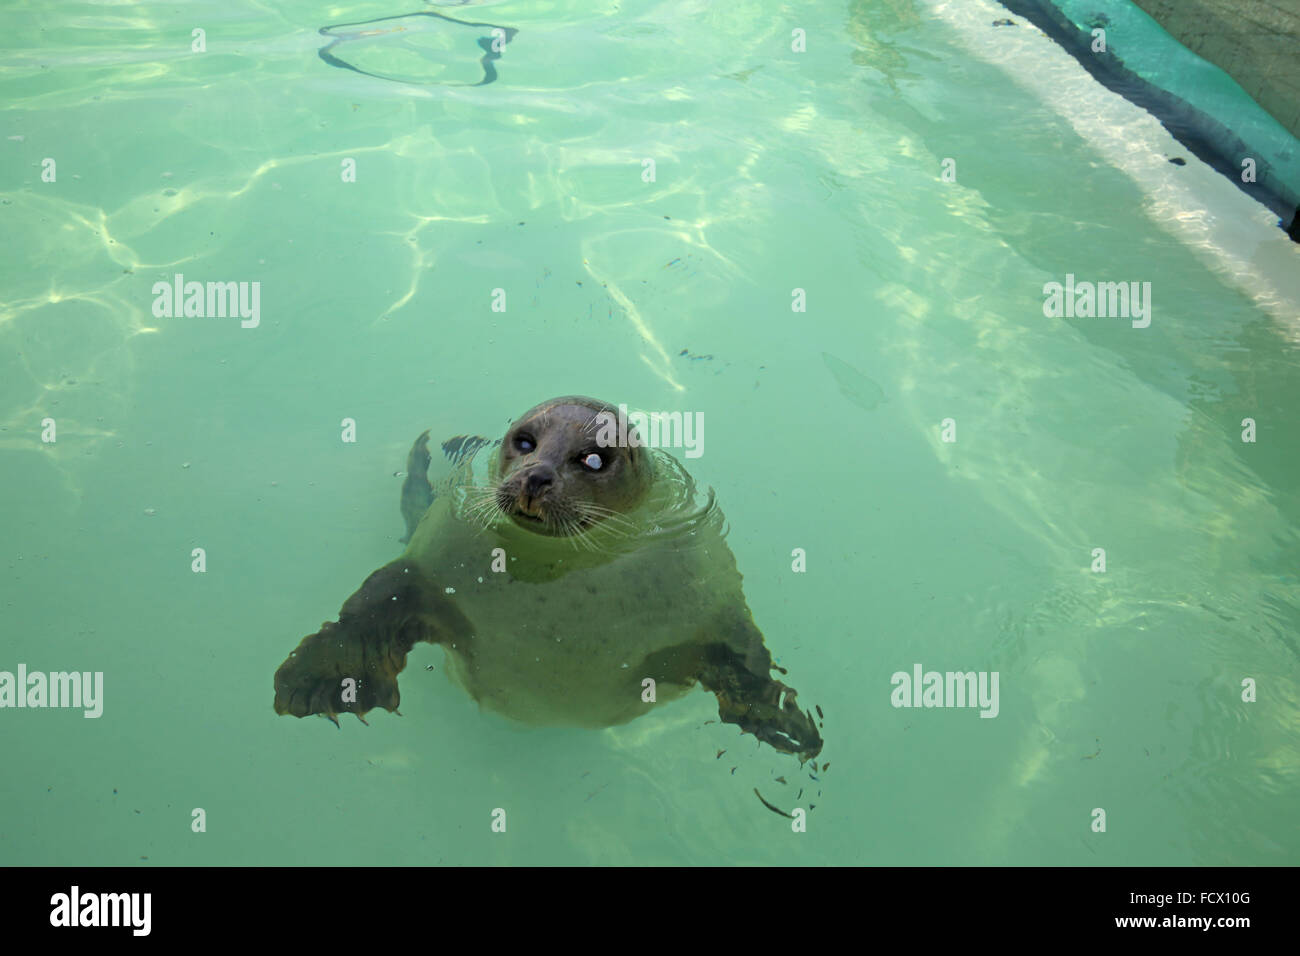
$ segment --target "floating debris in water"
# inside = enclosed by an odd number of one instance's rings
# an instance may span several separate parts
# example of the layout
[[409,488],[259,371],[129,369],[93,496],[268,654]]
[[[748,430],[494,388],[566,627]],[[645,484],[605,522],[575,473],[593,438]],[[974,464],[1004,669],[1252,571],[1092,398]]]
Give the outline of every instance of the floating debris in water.
[[760,802],[769,809],[781,816],[791,819],[793,819],[792,815],[774,806],[764,799],[756,788],[753,789]]

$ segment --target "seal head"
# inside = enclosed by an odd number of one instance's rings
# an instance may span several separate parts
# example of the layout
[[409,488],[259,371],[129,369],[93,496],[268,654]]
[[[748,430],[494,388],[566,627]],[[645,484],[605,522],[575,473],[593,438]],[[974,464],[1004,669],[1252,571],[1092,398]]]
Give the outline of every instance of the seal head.
[[509,427],[490,468],[495,506],[521,528],[554,538],[579,534],[603,522],[630,513],[644,500],[655,479],[652,459],[632,433],[626,446],[602,444],[597,437],[606,416],[617,417],[617,410],[609,404],[585,397],[567,396],[533,407]]

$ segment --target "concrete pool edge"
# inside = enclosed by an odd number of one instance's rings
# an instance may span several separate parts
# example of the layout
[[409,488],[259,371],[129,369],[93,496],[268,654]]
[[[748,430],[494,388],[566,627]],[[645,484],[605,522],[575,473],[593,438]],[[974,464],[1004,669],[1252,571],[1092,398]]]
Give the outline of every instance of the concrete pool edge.
[[977,58],[1003,71],[1009,79],[1067,122],[1100,159],[1129,178],[1146,196],[1141,212],[1277,322],[1287,338],[1300,344],[1300,247],[1278,228],[1274,214],[1193,154],[1182,167],[1168,161],[1185,149],[1153,115],[1097,82],[1080,63],[1041,31],[993,26],[1007,11],[995,0],[921,0],[935,21],[946,24],[958,45]]
[[[1247,157],[1259,157],[1262,151],[1245,142],[1223,121],[1174,93],[1145,79],[1127,67],[1122,59],[1109,49],[1093,53],[1093,35],[1077,25],[1050,0],[997,0],[1003,7],[1033,24],[1068,53],[1099,83],[1155,116],[1172,135],[1200,160],[1222,174],[1238,188],[1269,209],[1279,218],[1281,227],[1293,241],[1300,242],[1300,183],[1285,182],[1264,160],[1259,166],[1255,183],[1244,183],[1241,178],[1242,160]],[[1178,38],[1165,31],[1171,42],[1179,43]]]
[[[1253,0],[1173,0],[1132,0],[1189,51],[1220,68],[1237,82],[1245,92],[1294,136],[1300,136],[1300,11],[1286,11],[1275,5]],[[1257,30],[1247,29],[1248,25],[1266,28]]]

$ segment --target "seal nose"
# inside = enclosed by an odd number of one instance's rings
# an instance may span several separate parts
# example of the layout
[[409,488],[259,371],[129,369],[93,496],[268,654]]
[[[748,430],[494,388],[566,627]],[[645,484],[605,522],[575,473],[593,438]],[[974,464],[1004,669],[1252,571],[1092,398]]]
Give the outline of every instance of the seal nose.
[[554,478],[554,472],[549,467],[539,467],[530,472],[526,477],[524,484],[524,491],[528,498],[536,498],[542,489],[552,485]]

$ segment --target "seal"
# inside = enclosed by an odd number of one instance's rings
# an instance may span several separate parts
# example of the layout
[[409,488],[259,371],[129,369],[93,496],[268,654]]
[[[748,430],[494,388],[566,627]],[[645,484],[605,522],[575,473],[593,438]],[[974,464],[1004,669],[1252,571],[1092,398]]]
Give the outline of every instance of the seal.
[[395,712],[400,701],[397,678],[413,645],[422,641],[443,647],[449,674],[482,706],[525,724],[606,727],[630,721],[700,685],[717,696],[720,719],[803,762],[820,754],[823,742],[811,713],[798,709],[795,691],[770,675],[775,667],[745,600],[734,556],[725,543],[725,521],[712,490],[700,490],[679,462],[662,450],[643,447],[634,428],[623,446],[606,442],[615,407],[589,398],[568,395],[536,406],[517,419],[485,456],[486,439],[462,437],[443,445],[457,467],[436,493],[428,480],[428,431],[412,447],[400,506],[407,525],[407,548],[399,558],[371,574],[343,606],[336,621],[303,639],[275,673],[275,712],[293,716],[355,714],[360,718],[376,706]]

